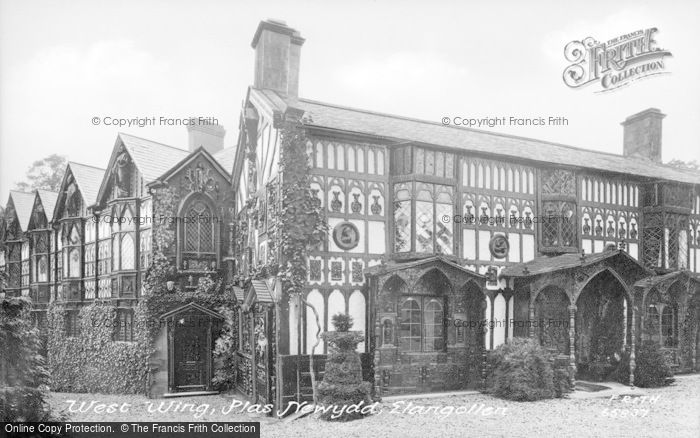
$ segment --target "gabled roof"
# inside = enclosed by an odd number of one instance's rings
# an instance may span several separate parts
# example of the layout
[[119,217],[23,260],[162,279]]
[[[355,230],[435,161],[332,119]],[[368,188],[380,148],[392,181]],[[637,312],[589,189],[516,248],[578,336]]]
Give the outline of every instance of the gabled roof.
[[690,280],[696,283],[700,284],[700,274],[693,273],[686,270],[682,270],[680,271],[676,271],[662,275],[658,275],[645,278],[636,282],[633,286],[647,289],[645,288],[650,288],[664,282],[673,281],[683,278]]
[[9,197],[13,204],[21,230],[26,232],[31,218],[31,215],[34,204],[35,192],[28,193],[19,191],[11,190]]
[[121,147],[123,145],[126,151],[133,161],[134,164],[146,184],[154,181],[178,163],[187,157],[190,153],[189,151],[127,134],[123,133],[119,133],[116,140],[107,166],[107,170],[105,175],[102,180],[95,200],[98,204],[103,197],[108,185],[110,172],[113,168]]
[[45,212],[46,217],[49,222],[52,220],[54,211],[58,197],[58,192],[51,191],[42,189],[37,189],[37,196],[40,199]]
[[66,197],[66,185],[69,174],[72,175],[79,190],[85,206],[89,206],[95,203],[97,196],[97,192],[106,170],[92,166],[74,162],[68,162],[63,177],[51,216],[47,216],[51,222],[59,218],[55,216],[61,213]]
[[296,99],[283,96],[272,90],[251,89],[250,94],[256,101],[263,102],[264,106],[275,111],[285,112],[289,107],[304,110],[304,126],[346,133],[366,135],[388,142],[411,142],[455,149],[493,156],[528,160],[549,164],[556,164],[626,174],[631,174],[654,179],[661,179],[692,184],[700,184],[700,172],[684,170],[638,158],[625,157],[620,155],[583,149],[561,144],[450,125],[444,126],[439,123],[345,107],[306,99]]
[[217,160],[204,147],[200,147],[188,154],[183,160],[172,166],[163,174],[153,181],[165,181],[185,166],[192,162],[197,156],[203,156],[228,182],[230,179],[230,172]]
[[[252,304],[253,302],[270,303],[274,302],[271,292],[266,282],[262,280],[252,280],[250,286],[247,304]],[[255,298],[251,297],[254,292]]]
[[68,165],[82,195],[85,205],[89,206],[95,203],[97,198],[97,193],[105,173],[105,169],[74,162],[69,162]]
[[417,260],[402,262],[393,260],[369,267],[364,269],[365,275],[372,276],[381,275],[409,268],[418,267],[436,262],[447,265],[464,272],[476,278],[485,279],[486,277],[478,273],[464,267],[453,261],[442,256],[432,256]]
[[562,270],[586,266],[614,257],[621,257],[637,266],[642,270],[650,275],[654,273],[646,268],[638,261],[624,251],[620,250],[609,250],[598,253],[583,256],[577,253],[570,253],[553,256],[542,256],[525,263],[520,263],[505,267],[501,272],[501,276],[508,277],[527,277],[555,272]]
[[238,304],[242,304],[244,302],[245,294],[242,288],[241,288],[237,286],[233,286],[233,292],[235,297]]
[[[131,157],[146,183],[153,181],[184,159],[190,154],[190,151],[182,149],[123,133],[118,133],[117,144],[123,144]],[[111,159],[109,168],[111,168]]]
[[180,306],[161,315],[159,319],[164,319],[181,313],[190,310],[196,310],[200,312],[215,318],[220,319],[225,319],[221,314],[205,307],[194,302],[191,302],[184,305]]
[[227,174],[231,174],[236,154],[236,147],[229,147],[221,150],[213,154],[213,158],[225,169]]

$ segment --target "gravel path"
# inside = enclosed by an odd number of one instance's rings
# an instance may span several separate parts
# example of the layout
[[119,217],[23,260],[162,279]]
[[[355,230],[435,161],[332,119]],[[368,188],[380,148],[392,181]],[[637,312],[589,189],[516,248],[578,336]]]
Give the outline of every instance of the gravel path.
[[[94,407],[87,412],[66,413],[75,421],[261,421],[262,437],[291,437],[302,436],[306,438],[335,436],[342,437],[468,437],[476,436],[493,437],[647,437],[700,438],[700,375],[679,377],[674,385],[665,388],[623,391],[614,401],[608,395],[598,397],[595,393],[579,394],[584,397],[524,403],[509,402],[481,394],[475,394],[422,399],[392,401],[377,406],[378,413],[361,420],[345,423],[328,423],[318,420],[314,415],[292,421],[275,419],[261,415],[240,413],[240,406],[231,411],[227,410],[234,398],[230,396],[217,396],[151,400],[138,396],[115,396],[83,394],[52,394],[51,402],[54,407],[66,411],[68,405],[65,400],[96,401],[121,405],[128,402],[131,406],[126,412],[96,413]],[[151,412],[162,403],[167,412]],[[624,399],[625,393],[633,396],[628,399]]]

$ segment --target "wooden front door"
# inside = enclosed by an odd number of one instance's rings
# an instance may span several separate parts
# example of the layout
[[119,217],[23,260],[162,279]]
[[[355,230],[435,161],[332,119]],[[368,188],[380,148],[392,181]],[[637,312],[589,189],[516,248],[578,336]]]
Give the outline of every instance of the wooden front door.
[[204,315],[190,312],[178,315],[174,320],[172,352],[174,371],[174,378],[173,385],[175,391],[199,391],[209,389],[210,383],[211,331],[210,321],[202,321]]

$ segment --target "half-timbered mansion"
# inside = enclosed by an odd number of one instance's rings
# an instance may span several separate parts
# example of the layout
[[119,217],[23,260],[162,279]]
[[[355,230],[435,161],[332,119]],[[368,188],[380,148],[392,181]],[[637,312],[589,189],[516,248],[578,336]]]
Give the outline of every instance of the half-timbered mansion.
[[[360,346],[366,373],[378,393],[420,392],[475,387],[482,383],[482,354],[517,336],[536,337],[578,375],[607,366],[627,350],[634,368],[634,347],[644,341],[660,343],[677,369],[698,369],[700,293],[700,174],[661,164],[662,112],[650,108],[623,120],[623,154],[602,153],[536,140],[449,126],[309,100],[298,96],[300,53],[305,40],[283,22],[263,21],[254,35],[255,83],[249,89],[241,116],[238,148],[232,177],[238,223],[237,251],[239,275],[279,260],[274,217],[279,211],[279,186],[286,176],[280,161],[280,134],[287,122],[305,131],[311,191],[322,207],[329,227],[325,244],[310,251],[305,301],[279,293],[257,293],[255,284],[245,295],[248,314],[242,313],[242,343],[239,350],[239,389],[254,399],[267,400],[273,393],[278,404],[310,396],[309,359],[313,350],[321,362],[328,346],[317,345],[317,331],[333,330],[330,317],[339,312],[349,313],[367,338]],[[256,332],[275,338],[273,357],[262,363],[255,353]],[[320,314],[320,328],[310,305]]]
[[[609,365],[627,351],[633,371],[635,348],[643,342],[658,342],[678,370],[698,370],[700,346],[700,174],[661,163],[662,112],[652,107],[624,119],[622,154],[604,153],[520,137],[449,126],[304,99],[298,96],[300,56],[305,39],[282,21],[261,21],[253,38],[255,74],[242,108],[235,156],[215,141],[221,133],[207,130],[203,148],[185,151],[120,133],[105,171],[70,162],[59,192],[12,193],[7,204],[4,265],[9,275],[8,294],[28,295],[36,302],[37,318],[49,300],[62,300],[75,307],[102,297],[117,301],[123,330],[115,334],[117,341],[130,340],[130,309],[139,298],[145,271],[151,262],[157,223],[107,222],[102,217],[157,216],[151,193],[167,185],[175,191],[174,205],[178,216],[221,217],[221,224],[177,224],[166,252],[174,267],[167,289],[192,290],[202,274],[222,272],[238,304],[238,338],[235,346],[236,388],[250,399],[279,406],[311,397],[309,358],[313,352],[320,379],[327,348],[316,333],[332,330],[331,317],[340,312],[354,316],[354,329],[365,332],[365,342],[359,345],[365,375],[380,395],[479,387],[483,380],[484,353],[515,337],[535,337],[578,376]],[[289,296],[276,277],[261,269],[281,262],[277,216],[285,204],[280,187],[285,178],[281,138],[285,125],[302,130],[308,159],[309,191],[323,211],[328,227],[326,242],[309,250],[304,296]],[[162,356],[156,361],[169,391],[209,389],[211,364],[209,335],[179,334],[161,338]],[[178,321],[178,312],[209,312],[192,305],[166,317]]]

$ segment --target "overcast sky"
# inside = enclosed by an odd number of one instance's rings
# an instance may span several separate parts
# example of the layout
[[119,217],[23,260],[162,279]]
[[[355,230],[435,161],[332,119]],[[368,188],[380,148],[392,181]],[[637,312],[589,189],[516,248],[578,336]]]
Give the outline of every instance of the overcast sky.
[[[40,1],[0,0],[0,198],[5,202],[8,190],[21,180],[31,162],[53,153],[66,154],[70,160],[105,167],[119,130],[183,148],[188,140],[185,127],[121,128],[91,124],[92,117],[164,117],[212,116],[227,128],[226,146],[235,145],[239,109],[253,75],[252,37],[260,19],[278,18],[300,31],[306,42],[301,51],[300,96],[312,99],[439,122],[443,116],[568,117],[568,127],[493,128],[500,131],[614,153],[622,152],[622,128],[620,124],[627,116],[652,106],[664,111],[663,159],[700,160],[700,58],[698,54],[700,2],[694,1],[473,2],[423,1],[299,1],[295,2],[231,1]],[[674,53],[665,63],[670,74],[648,78],[614,92],[594,94],[595,87],[572,90],[563,84],[562,73],[567,64],[562,51],[568,42],[591,36],[602,41],[648,27],[658,27],[657,45]]]

